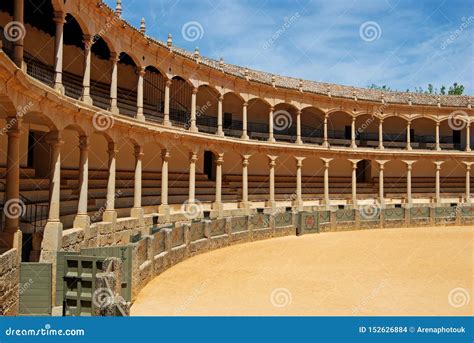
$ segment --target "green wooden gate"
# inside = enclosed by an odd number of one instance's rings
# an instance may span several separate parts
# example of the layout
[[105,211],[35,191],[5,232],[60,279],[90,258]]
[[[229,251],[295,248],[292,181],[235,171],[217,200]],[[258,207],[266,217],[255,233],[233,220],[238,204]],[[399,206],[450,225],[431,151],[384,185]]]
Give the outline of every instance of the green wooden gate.
[[20,311],[20,315],[26,315],[30,316],[41,315],[51,315],[52,289],[52,263],[33,263],[22,262],[20,265]]

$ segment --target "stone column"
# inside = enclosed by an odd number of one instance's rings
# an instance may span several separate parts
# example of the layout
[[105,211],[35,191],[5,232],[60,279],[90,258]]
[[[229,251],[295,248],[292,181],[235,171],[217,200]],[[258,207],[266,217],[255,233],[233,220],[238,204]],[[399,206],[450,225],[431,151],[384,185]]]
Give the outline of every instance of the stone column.
[[117,101],[117,97],[118,77],[118,70],[119,54],[112,51],[110,60],[112,64],[111,86],[110,90],[110,94],[111,102],[110,111],[115,114],[118,114],[119,112]]
[[249,159],[252,155],[242,155],[242,199],[239,207],[245,209],[247,213],[250,208],[250,205],[248,197],[248,171]]
[[140,120],[141,121],[145,121],[145,118],[143,110],[143,98],[144,88],[143,90],[144,84],[144,77],[146,72],[145,68],[141,67],[139,67],[137,71],[138,78],[137,93],[137,112],[136,119]]
[[385,208],[384,187],[384,165],[389,161],[387,160],[376,160],[376,161],[379,165],[379,198],[380,208],[383,209]]
[[168,127],[172,126],[170,119],[170,90],[172,82],[172,80],[171,79],[167,79],[165,85],[165,90],[164,109],[164,116],[163,125]]
[[408,150],[412,150],[411,141],[411,133],[410,135],[411,129],[411,121],[408,121],[407,124],[406,133],[407,131],[406,142],[406,149]]
[[80,159],[79,164],[79,190],[78,211],[74,221],[73,227],[77,228],[88,229],[90,226],[90,218],[88,214],[88,160],[89,140],[89,136],[80,136],[79,139]]
[[293,203],[293,206],[295,206],[299,212],[303,211],[304,207],[304,203],[302,197],[302,170],[303,162],[305,159],[305,157],[295,157],[296,163],[296,198]]
[[20,175],[20,146],[21,124],[21,118],[15,117],[7,117],[6,124],[8,139],[7,155],[6,164],[5,203],[4,213],[0,213],[0,215],[4,215],[5,222],[3,231],[0,231],[0,247],[17,248],[21,257],[21,243],[20,218],[23,213],[19,210],[22,206],[19,189]]
[[380,119],[379,122],[379,140],[378,149],[384,149],[383,138],[383,119]]
[[[24,47],[23,43],[24,39],[20,35],[17,40],[13,41],[13,60],[16,65],[21,69],[23,69],[23,59]],[[13,6],[13,21],[20,23],[24,26],[24,0],[15,0]]]
[[218,109],[217,126],[217,130],[216,134],[219,136],[223,137],[224,136],[223,125],[223,102],[224,98],[221,94],[218,99]]
[[247,133],[247,119],[248,103],[246,102],[244,102],[243,107],[243,121],[242,134],[241,139],[248,140],[249,138],[248,134]]
[[275,192],[275,170],[276,160],[278,156],[267,155],[269,160],[269,198],[267,202],[267,207],[270,207],[272,212],[276,209]]
[[328,136],[328,114],[325,114],[324,120],[323,135],[323,140],[322,147],[328,148],[329,147]]
[[358,203],[357,198],[357,164],[362,160],[358,159],[349,159],[349,160],[352,164],[352,204],[354,208],[357,208]]
[[168,167],[170,156],[170,150],[164,148],[161,152],[162,163],[161,178],[161,204],[159,209],[161,214],[169,215],[168,192]]
[[63,33],[65,21],[65,14],[62,12],[54,12],[54,21],[56,26],[55,37],[55,49],[54,70],[55,74],[54,83],[54,89],[63,94],[64,94],[64,87],[62,83],[63,59]]
[[470,152],[471,151],[470,140],[471,140],[470,133],[470,125],[469,122],[466,126],[466,145],[465,150],[466,152]]
[[330,205],[329,184],[329,170],[330,162],[334,159],[330,158],[321,158],[321,159],[324,163],[324,197],[323,202],[325,206],[329,209]]
[[402,161],[407,165],[407,202],[406,206],[407,208],[411,208],[413,203],[412,194],[412,172],[413,164],[417,162],[413,160],[406,160]]
[[192,204],[193,203],[195,202],[195,178],[196,164],[198,157],[198,155],[196,151],[190,153],[190,157],[189,176],[189,196],[188,203]]
[[436,167],[436,172],[435,191],[435,199],[437,205],[441,204],[440,185],[440,175],[441,165],[445,162],[443,161],[435,161],[434,163]]
[[216,184],[215,197],[215,201],[212,206],[214,210],[218,212],[218,217],[222,217],[223,213],[222,194],[222,167],[224,160],[223,161],[224,154],[222,154],[224,153],[218,154],[216,161]]
[[63,226],[60,220],[60,205],[61,201],[60,196],[60,180],[61,158],[61,147],[63,143],[60,132],[56,131],[50,133],[47,138],[47,141],[51,148],[50,181],[50,194],[49,213],[47,223],[44,229],[41,253],[41,260],[45,262],[56,258],[55,257],[50,255],[62,249],[62,234]]
[[300,110],[298,110],[297,113],[297,128],[296,136],[297,134],[296,140],[296,144],[302,144],[301,131],[301,115],[302,111]]
[[131,217],[137,218],[142,220],[144,212],[142,206],[142,168],[143,150],[142,146],[137,145],[134,147],[135,153],[135,164],[134,187],[134,205],[131,211]]
[[198,132],[198,128],[196,124],[196,114],[197,108],[196,110],[198,88],[193,88],[192,92],[191,103],[191,112],[190,125],[189,130],[193,132]]
[[103,221],[108,222],[115,224],[117,218],[117,214],[115,210],[116,186],[115,188],[116,178],[116,156],[118,152],[116,149],[116,144],[113,142],[108,142],[108,155],[109,159],[108,164],[108,179],[107,186],[106,209],[103,215]]
[[274,123],[274,109],[275,108],[271,107],[269,113],[269,137],[268,142],[272,143],[275,142],[273,125]]
[[91,50],[93,43],[93,36],[89,35],[84,35],[84,44],[85,48],[84,53],[85,60],[84,61],[84,68],[83,85],[83,89],[82,96],[81,100],[86,103],[92,105],[93,102],[90,93],[91,58]]
[[465,197],[465,203],[469,205],[471,205],[472,201],[470,187],[470,175],[471,165],[474,164],[474,162],[463,162],[466,166],[466,174]]
[[435,150],[437,151],[441,151],[440,142],[440,123],[438,122],[436,122],[435,143]]
[[356,117],[354,117],[352,118],[351,127],[351,148],[357,148],[356,139]]

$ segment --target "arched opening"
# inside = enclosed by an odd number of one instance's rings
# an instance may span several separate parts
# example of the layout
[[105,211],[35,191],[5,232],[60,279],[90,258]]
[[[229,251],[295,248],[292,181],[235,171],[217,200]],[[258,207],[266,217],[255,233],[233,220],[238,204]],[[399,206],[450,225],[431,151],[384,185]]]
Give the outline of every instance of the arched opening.
[[267,140],[269,136],[269,126],[268,121],[270,109],[270,105],[265,101],[258,98],[253,98],[248,103],[248,107],[247,111],[248,115],[248,134],[251,139]]
[[360,115],[356,118],[355,128],[356,138],[358,141],[358,146],[365,147],[377,147],[379,138],[379,124],[380,120],[376,117],[368,114],[364,114]]
[[109,109],[110,105],[110,88],[112,72],[111,53],[109,47],[102,37],[98,36],[94,36],[94,42],[91,48],[91,71],[90,94],[95,106],[105,109]]
[[217,131],[218,121],[217,123],[218,109],[218,101],[220,94],[212,87],[207,85],[203,85],[198,88],[197,98],[196,119],[198,128],[201,132],[210,133],[214,133]]
[[[384,119],[383,126],[383,139],[384,147],[391,148],[402,149],[406,147],[407,137],[407,121],[403,118],[395,116],[391,116]],[[412,138],[414,138],[412,134]]]
[[433,120],[426,118],[419,118],[412,120],[411,124],[412,136],[411,146],[415,149],[436,149],[435,144],[436,140],[435,133],[436,124]]
[[330,114],[328,120],[328,140],[331,145],[342,146],[351,146],[351,134],[352,116],[345,112],[341,111],[337,111]]
[[83,85],[83,79],[85,62],[84,53],[84,33],[76,19],[71,14],[67,14],[65,18],[64,30],[63,55],[63,75],[62,80],[66,95],[75,99],[80,99],[82,95]]
[[296,142],[297,136],[297,110],[294,106],[284,103],[274,106],[273,125],[274,138],[278,141]]
[[467,129],[466,131],[467,123],[465,116],[450,116],[449,118],[441,122],[440,123],[439,132],[441,149],[448,150],[459,150],[461,151],[465,149],[467,140]]
[[137,66],[131,56],[124,52],[119,54],[118,71],[117,105],[120,113],[128,116],[135,117],[137,113],[137,87],[138,83]]
[[241,137],[242,133],[243,123],[243,106],[244,102],[243,99],[234,93],[229,92],[224,95],[223,104],[223,127],[224,131],[227,136],[236,137]]
[[174,125],[183,126],[189,126],[192,91],[193,91],[192,87],[186,80],[179,76],[172,77],[172,81],[170,91],[170,120]]
[[144,111],[145,117],[149,120],[161,122],[163,118],[164,114],[165,90],[165,86],[166,82],[165,79],[158,69],[152,66],[148,66],[145,70],[144,81]]
[[309,107],[302,110],[301,117],[301,131],[302,141],[305,143],[312,143],[319,144],[322,142],[323,132],[324,119],[325,115],[324,112],[317,108],[313,107]]

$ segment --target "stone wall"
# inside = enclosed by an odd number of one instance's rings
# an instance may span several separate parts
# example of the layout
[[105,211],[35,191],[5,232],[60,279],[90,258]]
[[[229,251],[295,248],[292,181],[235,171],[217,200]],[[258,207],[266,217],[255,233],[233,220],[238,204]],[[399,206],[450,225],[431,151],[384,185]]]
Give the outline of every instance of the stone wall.
[[18,315],[19,309],[19,283],[20,279],[19,258],[18,251],[15,249],[11,249],[0,255],[0,315],[5,316],[11,316]]

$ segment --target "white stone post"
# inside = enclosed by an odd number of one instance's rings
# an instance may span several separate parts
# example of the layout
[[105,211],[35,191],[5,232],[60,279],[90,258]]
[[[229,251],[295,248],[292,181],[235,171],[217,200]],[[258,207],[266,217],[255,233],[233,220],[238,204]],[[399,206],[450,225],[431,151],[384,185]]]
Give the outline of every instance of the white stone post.
[[111,100],[110,111],[115,114],[118,114],[119,112],[117,100],[118,75],[118,70],[119,54],[112,51],[111,56],[112,70],[111,81],[110,96]]
[[221,217],[223,213],[222,214],[223,209],[222,200],[222,166],[224,161],[223,157],[225,157],[223,153],[219,154],[218,155],[216,161],[216,182],[215,197],[215,201],[212,208],[218,212],[218,216]]
[[382,150],[384,149],[383,136],[383,122],[384,122],[382,118],[380,118],[379,121],[379,140],[378,149]]
[[269,198],[267,202],[267,207],[270,207],[272,212],[276,209],[275,192],[275,170],[276,160],[279,156],[268,155],[267,156],[269,160]]
[[89,136],[80,136],[79,139],[80,159],[79,164],[79,190],[78,209],[76,217],[75,216],[73,227],[85,229],[89,228],[90,224],[90,218],[88,214],[88,168],[88,160],[89,140]]
[[302,111],[298,109],[297,114],[297,129],[296,136],[297,134],[296,140],[296,144],[301,144],[303,143],[301,135],[301,115]]
[[435,199],[437,205],[441,204],[440,179],[440,175],[441,167],[444,162],[445,161],[435,161],[434,163],[436,167],[436,173],[435,192]]
[[358,203],[357,198],[357,164],[362,160],[358,159],[349,159],[349,160],[352,164],[352,204],[354,208],[357,208]]
[[413,204],[412,191],[412,174],[413,164],[417,162],[413,160],[405,160],[403,161],[407,166],[407,190],[406,188],[407,194],[407,208],[411,208]]
[[412,150],[411,141],[411,121],[408,121],[407,123],[406,134],[407,132],[406,141],[406,149],[408,150]]
[[218,99],[218,108],[217,127],[217,133],[216,131],[217,136],[223,137],[224,136],[223,125],[223,102],[224,98],[221,94]]
[[322,147],[328,148],[329,147],[328,136],[328,114],[325,114],[324,120],[323,133],[323,140]]
[[302,196],[302,172],[303,162],[305,159],[305,157],[295,157],[296,163],[296,198],[293,203],[293,207],[294,205],[296,207],[298,211],[303,211],[304,207],[304,204]]
[[168,192],[168,172],[169,168],[170,150],[164,148],[161,152],[162,163],[161,178],[161,198],[160,213],[163,214],[169,215]]
[[248,173],[249,159],[252,155],[242,155],[242,199],[240,204],[240,208],[242,208],[246,210],[247,213],[250,208],[250,205],[248,195]]
[[274,134],[273,130],[274,132],[273,126],[274,128],[274,109],[275,108],[271,107],[269,113],[269,135],[268,142],[272,143],[275,142]]
[[241,139],[248,140],[249,138],[247,131],[247,121],[248,103],[246,102],[244,102],[243,107],[243,112],[242,110],[243,117],[243,121],[242,134]]
[[55,49],[54,70],[55,74],[54,81],[54,89],[63,94],[64,94],[64,87],[62,83],[63,61],[63,41],[65,18],[65,14],[62,12],[54,12],[54,21],[56,26],[55,37]]
[[435,143],[435,150],[437,151],[441,151],[440,140],[440,123],[438,122],[436,122]]
[[470,143],[471,139],[470,134],[470,126],[469,122],[466,126],[466,145],[465,150],[466,152],[470,152],[471,151],[471,147]]
[[376,161],[379,165],[379,197],[380,209],[384,209],[385,207],[384,185],[384,167],[388,160],[376,160]]
[[137,93],[137,110],[136,119],[141,121],[145,121],[145,118],[143,110],[144,81],[144,77],[146,72],[145,68],[141,67],[139,67],[137,71],[138,78]]
[[196,164],[198,157],[198,156],[197,152],[191,152],[190,155],[189,177],[189,196],[188,203],[191,204],[195,202],[195,178]]
[[108,222],[115,224],[117,218],[117,214],[115,210],[116,186],[116,156],[118,152],[116,149],[116,144],[113,142],[108,142],[108,158],[109,156],[108,165],[108,172],[107,191],[106,204],[105,202],[106,209],[103,215],[103,221]]
[[466,173],[465,196],[465,200],[466,204],[471,205],[472,201],[470,187],[470,175],[471,165],[474,164],[474,162],[464,162],[464,163],[466,166]]
[[163,125],[168,127],[172,126],[170,119],[170,92],[172,81],[171,79],[167,79],[165,85],[165,90],[164,109],[164,116]]
[[351,128],[351,148],[357,148],[356,139],[356,117],[352,117]]
[[196,120],[197,102],[197,98],[198,88],[193,88],[192,92],[191,103],[191,112],[190,125],[189,130],[193,132],[198,132],[198,128],[196,124]]
[[93,101],[90,95],[90,90],[91,68],[91,50],[93,42],[93,36],[89,35],[84,35],[84,44],[85,48],[84,53],[84,67],[83,84],[83,88],[81,100],[86,103],[92,105]]
[[329,170],[330,162],[334,159],[330,158],[321,158],[321,159],[324,163],[324,197],[323,202],[327,209],[331,208],[330,207],[330,203],[329,186]]
[[142,168],[143,150],[142,146],[137,145],[134,147],[135,153],[135,164],[134,187],[134,206],[131,211],[131,217],[137,218],[139,219],[143,219],[142,196]]

